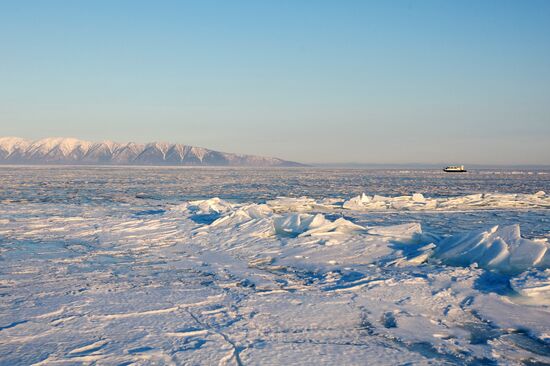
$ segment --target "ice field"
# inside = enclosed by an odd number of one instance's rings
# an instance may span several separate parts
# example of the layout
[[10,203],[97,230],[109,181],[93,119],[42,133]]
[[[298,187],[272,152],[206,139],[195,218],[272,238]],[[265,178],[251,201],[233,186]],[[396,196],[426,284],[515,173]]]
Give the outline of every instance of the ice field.
[[138,365],[313,365],[422,365],[426,364],[513,365],[550,365],[550,171],[475,171],[461,175],[429,170],[337,170],[309,168],[277,169],[49,167],[0,167],[0,365],[73,365],[77,364]]

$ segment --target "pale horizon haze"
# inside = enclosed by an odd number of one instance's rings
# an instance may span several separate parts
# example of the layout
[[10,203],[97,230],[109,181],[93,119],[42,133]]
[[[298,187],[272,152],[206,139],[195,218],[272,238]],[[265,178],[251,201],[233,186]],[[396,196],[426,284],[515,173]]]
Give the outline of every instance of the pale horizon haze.
[[107,140],[144,142],[163,141],[193,145],[228,152],[272,156],[305,163],[448,163],[550,165],[550,2],[546,1],[301,1],[128,1],[5,1],[0,3],[0,136],[15,136],[32,139],[61,136],[96,141]]

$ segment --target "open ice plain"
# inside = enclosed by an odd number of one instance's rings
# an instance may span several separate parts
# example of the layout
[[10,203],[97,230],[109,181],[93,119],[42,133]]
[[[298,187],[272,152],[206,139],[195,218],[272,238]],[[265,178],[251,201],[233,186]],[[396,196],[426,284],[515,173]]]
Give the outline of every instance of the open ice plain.
[[488,364],[540,365],[550,363],[550,172],[540,171],[477,171],[459,176],[434,171],[283,169],[40,167],[0,167],[0,365],[55,364],[218,364],[223,365],[308,364]]

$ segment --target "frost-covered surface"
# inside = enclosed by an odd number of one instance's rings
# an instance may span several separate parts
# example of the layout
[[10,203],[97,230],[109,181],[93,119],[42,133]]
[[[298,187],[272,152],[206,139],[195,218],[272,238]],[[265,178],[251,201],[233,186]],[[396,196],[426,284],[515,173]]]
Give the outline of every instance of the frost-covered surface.
[[[383,190],[377,194],[408,204],[374,211],[344,205],[354,196],[344,192],[308,197],[238,199],[169,195],[162,179],[142,184],[138,193],[132,190],[135,180],[143,182],[142,170],[110,171],[106,189],[95,185],[94,180],[107,179],[94,172],[56,170],[48,173],[39,169],[44,186],[34,172],[14,170],[2,171],[0,200],[0,364],[273,364],[532,364],[550,362],[550,261],[548,196],[537,192],[548,187],[526,180],[525,186],[537,190],[506,194],[486,191],[474,201],[458,196],[400,194],[407,199]],[[409,209],[428,200],[460,202],[443,208]],[[238,171],[213,171],[221,180],[217,184],[231,190],[227,175],[248,176]],[[299,180],[300,173],[268,172],[264,174]],[[203,171],[198,173],[197,187],[204,183]],[[80,179],[81,185],[65,183]]]

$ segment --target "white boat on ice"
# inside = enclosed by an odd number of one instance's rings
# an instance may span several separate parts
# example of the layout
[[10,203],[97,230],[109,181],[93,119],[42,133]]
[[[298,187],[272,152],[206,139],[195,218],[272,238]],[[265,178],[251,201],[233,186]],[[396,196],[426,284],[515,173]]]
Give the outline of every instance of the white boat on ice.
[[467,171],[463,165],[459,165],[461,166],[448,166],[442,170],[445,172],[449,172],[456,173],[463,172],[467,172]]

